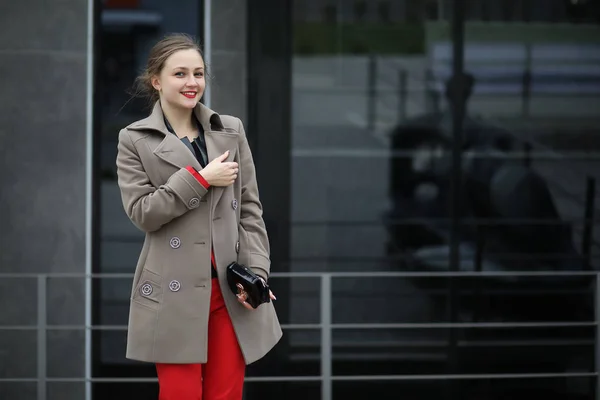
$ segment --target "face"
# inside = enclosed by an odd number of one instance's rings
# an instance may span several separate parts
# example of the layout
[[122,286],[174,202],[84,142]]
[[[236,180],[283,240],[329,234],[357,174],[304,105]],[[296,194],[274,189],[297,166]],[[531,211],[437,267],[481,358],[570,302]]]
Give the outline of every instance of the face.
[[193,109],[198,103],[203,94],[205,87],[204,61],[196,49],[179,50],[174,53],[166,60],[162,70],[159,75],[153,77],[152,82],[153,87],[158,91],[160,95],[161,103],[167,103],[172,106],[178,108]]

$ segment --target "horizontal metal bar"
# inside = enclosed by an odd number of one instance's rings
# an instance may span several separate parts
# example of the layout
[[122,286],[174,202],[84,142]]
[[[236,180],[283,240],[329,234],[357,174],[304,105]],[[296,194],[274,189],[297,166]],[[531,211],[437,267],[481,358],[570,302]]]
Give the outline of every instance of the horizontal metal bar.
[[[46,382],[59,382],[63,383],[72,382],[114,383],[145,383],[158,382],[157,378],[93,378],[89,379],[81,378],[47,378]],[[291,381],[320,381],[322,377],[316,376],[283,376],[281,377],[251,377],[245,378],[245,382],[282,382]],[[0,382],[10,382],[14,383],[33,382],[37,382],[37,378],[0,378]]]
[[[328,256],[330,255],[295,257],[289,260],[288,263],[301,262],[324,262],[333,263],[337,262],[361,264],[367,262],[378,262],[387,263],[415,258],[415,255],[408,253],[387,256]],[[575,253],[534,254],[518,253],[497,253],[489,256],[497,261],[536,261],[581,260],[583,255]],[[433,261],[447,261],[449,256],[441,254],[437,256],[431,256],[426,260]],[[593,254],[588,256],[593,259],[600,259],[600,254]],[[470,260],[472,257],[464,257]]]
[[322,328],[322,325],[319,323],[309,323],[305,324],[281,324],[282,329],[287,330],[318,330]]
[[133,278],[135,273],[95,273],[91,274],[79,273],[64,273],[58,272],[56,273],[0,273],[0,279],[9,278],[13,279],[16,278],[36,278],[40,276],[44,276],[50,279],[55,278],[78,278],[84,279],[104,278],[108,279],[123,278]]
[[499,341],[484,340],[478,341],[474,340],[462,341],[461,340],[457,341],[457,345],[461,347],[551,347],[574,346],[594,346],[596,342],[592,339],[588,340],[519,340],[511,341],[513,340]]
[[[455,272],[444,271],[416,272],[376,271],[368,272],[364,271],[358,272],[274,272],[269,275],[269,278],[319,278],[324,275],[329,275],[335,278],[355,278],[359,277],[370,278],[383,278],[387,277],[410,278],[425,277],[423,278],[464,277],[568,277],[593,276],[598,275],[599,271],[585,271],[483,271],[479,272],[475,271]],[[101,278],[106,278],[110,279],[119,278],[133,278],[134,273],[98,273],[94,274],[76,273],[0,273],[0,279],[31,278],[36,278],[40,276],[45,276],[49,278],[84,278],[88,279]]]
[[[82,330],[105,331],[110,331],[127,330],[127,325],[96,325],[92,326],[78,325],[47,325],[45,329],[48,331],[73,330]],[[38,328],[32,325],[0,325],[0,331],[5,330],[37,330]]]
[[498,380],[511,379],[545,379],[568,378],[597,377],[599,373],[591,372],[584,372],[580,373],[537,373],[515,374],[467,374],[445,375],[372,375],[333,376],[331,380],[338,381],[399,381],[422,380],[469,380],[494,379]]
[[[477,339],[469,340],[458,340],[456,345],[463,348],[486,347],[554,347],[577,346],[594,346],[595,341],[592,339],[552,340],[541,339],[539,340],[527,340],[511,339],[499,340]],[[358,340],[354,341],[340,339],[335,342],[336,347],[348,349],[357,348],[367,348],[374,352],[381,351],[388,353],[390,348],[403,348],[407,347],[414,348],[445,348],[448,346],[447,341],[439,340],[377,340],[378,339],[363,341]],[[294,341],[293,347],[309,347],[318,345],[305,339],[301,341]]]
[[[46,382],[57,382],[66,383],[81,382],[104,383],[151,383],[158,382],[157,378],[144,378],[141,377],[137,378],[93,378],[89,379],[83,378],[47,378]],[[272,377],[249,377],[245,378],[245,382],[283,382],[306,381],[319,381],[323,378],[319,376],[274,376]],[[15,383],[32,382],[37,382],[37,378],[0,378],[0,382],[11,382]]]
[[[497,380],[514,379],[543,379],[597,377],[599,373],[591,372],[581,372],[579,373],[537,373],[515,374],[467,374],[445,375],[362,375],[334,376],[330,377],[334,381],[400,381],[423,380],[468,380],[493,379]],[[82,382],[105,383],[129,383],[158,382],[157,378],[93,378],[89,379],[83,378],[47,378],[46,382]],[[318,381],[322,380],[322,376],[273,376],[269,377],[249,377],[245,378],[245,382],[295,382]],[[37,378],[0,378],[0,382],[37,382]]]
[[[388,329],[436,329],[459,328],[522,328],[583,327],[593,327],[598,324],[593,321],[588,321],[584,322],[494,322],[458,323],[433,322],[431,323],[334,323],[330,325],[332,329],[346,330],[351,329],[363,329],[367,330]],[[127,325],[96,325],[92,326],[78,325],[47,325],[46,330],[102,330],[106,331],[127,330]],[[317,330],[322,328],[321,324],[316,323],[314,324],[282,324],[282,329],[295,330]],[[34,325],[0,325],[0,330],[37,330],[38,327]]]
[[[91,326],[77,325],[47,325],[46,330],[84,330],[86,329],[96,331],[116,331],[127,330],[127,325],[95,325]],[[282,329],[295,330],[316,330],[321,329],[321,324],[281,324]],[[4,330],[8,331],[15,330],[38,330],[37,326],[33,325],[0,325],[0,331]]]
[[[457,278],[464,277],[557,277],[561,276],[566,277],[591,276],[596,276],[599,272],[591,271],[525,271],[521,272],[495,271],[486,271],[478,272],[474,271],[462,272],[437,271],[427,272],[368,272],[363,271],[359,272],[329,272],[330,275],[335,278],[390,278],[394,277],[401,278],[436,278],[453,277]],[[318,278],[324,273],[314,272],[281,272],[277,273],[272,273],[268,278]]]
[[[345,330],[357,330],[361,329],[368,330],[409,329],[442,329],[455,328],[484,329],[497,328],[501,329],[518,328],[535,328],[582,327],[594,327],[598,325],[595,321],[588,321],[584,322],[500,322],[454,323],[436,322],[428,323],[334,323],[330,325],[332,329]],[[321,324],[309,324],[305,325],[297,324],[291,327],[282,324],[282,329],[321,329]]]
[[[490,159],[513,160],[531,159],[537,161],[582,161],[580,160],[600,161],[600,152],[586,151],[570,151],[561,153],[546,151],[532,151],[529,153],[517,151],[509,152],[500,152],[492,154],[491,152],[477,152],[463,151],[462,156],[471,159]],[[296,149],[292,151],[292,156],[300,158],[364,158],[370,159],[403,158],[412,158],[416,155],[414,150],[372,150],[355,148],[313,148],[311,149]],[[432,159],[444,157],[432,155]]]
[[[298,95],[317,95],[334,96],[342,94],[355,94],[367,96],[365,93],[368,88],[366,84],[365,86],[347,87],[339,87],[315,88],[311,87],[305,88],[294,88],[294,93]],[[591,92],[571,91],[572,92],[546,90],[540,91],[535,89],[530,91],[530,99],[543,98],[552,98],[569,99],[574,97],[581,98],[591,98],[600,97],[598,93]],[[508,97],[521,98],[523,91],[518,89],[511,92],[495,91],[473,93],[472,97],[479,99],[492,98],[506,98]],[[421,81],[419,88],[407,88],[405,92],[408,98],[414,95],[422,96],[425,89],[435,92],[442,92],[436,88],[439,80],[429,82]],[[398,89],[394,88],[390,90],[389,85],[378,85],[372,87],[376,90],[379,97],[386,95],[398,97]],[[512,75],[505,80],[500,81],[496,80],[482,80],[483,84],[496,85],[500,86],[506,83],[516,83],[520,79],[519,75]],[[589,83],[597,83],[600,78],[593,76],[591,80],[585,80],[580,84]]]
[[[307,227],[327,225],[329,227],[350,227],[373,226],[397,226],[412,225],[435,224],[446,224],[451,222],[452,218],[434,217],[422,218],[404,218],[398,219],[390,218],[386,218],[363,220],[326,220],[324,219],[316,220],[294,221],[290,224],[294,227]],[[563,225],[566,223],[600,223],[600,217],[594,218],[573,218],[557,220],[534,218],[459,218],[460,225],[469,226],[502,226],[521,225],[525,226],[532,225],[545,225],[549,226],[558,225]],[[123,240],[112,238],[116,241],[120,242]],[[143,239],[139,241],[142,243]]]
[[351,329],[436,329],[459,328],[481,328],[485,329],[494,328],[544,328],[567,327],[593,327],[598,324],[593,321],[588,322],[507,322],[457,323],[399,323],[363,324],[359,323],[337,324],[331,324],[332,329],[346,330]]
[[[472,339],[468,340],[457,340],[457,345],[461,347],[527,347],[531,346],[540,347],[586,346],[593,346],[595,343],[594,339],[576,339],[566,340],[530,339],[526,340],[516,339],[493,340],[485,339]],[[363,340],[357,339],[353,341],[341,339],[336,340],[335,345],[347,349],[368,347],[371,351],[380,351],[389,352],[389,348],[402,348],[406,347],[417,348],[446,348],[448,345],[447,341],[431,339],[427,340],[422,337],[418,339],[388,340],[380,340],[376,338],[372,340]],[[293,347],[307,347],[318,346],[319,344],[305,338],[301,340],[294,340]]]

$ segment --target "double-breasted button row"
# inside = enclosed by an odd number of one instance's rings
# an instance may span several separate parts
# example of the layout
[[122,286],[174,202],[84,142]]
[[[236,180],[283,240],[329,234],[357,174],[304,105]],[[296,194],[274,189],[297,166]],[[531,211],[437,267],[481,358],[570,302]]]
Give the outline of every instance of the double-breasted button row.
[[239,253],[240,247],[240,243],[241,242],[237,241],[235,247],[236,253]]
[[[147,297],[151,295],[153,293],[154,289],[151,283],[144,283],[140,288],[140,292],[142,296]],[[168,285],[169,289],[173,292],[178,292],[181,288],[181,283],[177,280],[173,280]]]
[[235,210],[237,210],[238,206],[238,202],[237,199],[233,199],[232,202],[232,208]]

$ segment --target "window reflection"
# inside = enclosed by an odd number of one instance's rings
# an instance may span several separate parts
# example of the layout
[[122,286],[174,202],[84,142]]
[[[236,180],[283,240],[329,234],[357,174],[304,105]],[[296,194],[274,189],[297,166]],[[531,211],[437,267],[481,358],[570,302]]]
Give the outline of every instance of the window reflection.
[[[467,1],[464,76],[452,79],[451,0],[379,2],[333,1],[322,4],[320,17],[310,18],[313,2],[294,1],[292,197],[292,271],[411,271],[431,274],[451,269],[452,221],[459,221],[459,272],[508,272],[567,273],[598,269],[599,243],[595,221],[597,205],[595,187],[598,153],[597,136],[600,125],[596,110],[600,96],[600,42],[590,36],[599,15],[596,1]],[[454,279],[450,291],[448,279],[344,279],[333,283],[335,321],[342,323],[385,323],[494,322],[507,328],[462,330],[451,337],[448,332],[433,328],[351,332],[342,329],[334,334],[334,353],[341,361],[333,366],[336,373],[355,374],[411,372],[440,373],[456,361],[454,373],[493,373],[590,371],[593,367],[590,350],[593,332],[587,328],[509,329],[510,322],[587,321],[593,319],[593,300],[588,277],[562,275],[529,277],[517,276]],[[454,86],[461,89],[468,105],[462,133],[460,170],[452,168],[453,130],[453,106],[449,94]],[[316,295],[300,283],[292,282],[291,320],[304,320],[302,307]],[[459,172],[462,178],[459,214],[451,210],[451,180]],[[466,398],[494,398],[494,390],[481,387],[472,390],[465,382]],[[557,387],[556,398],[574,398],[590,388]],[[526,387],[507,379],[503,391],[517,396]],[[291,332],[291,347],[304,343]],[[387,357],[380,354],[380,342],[386,342]]]

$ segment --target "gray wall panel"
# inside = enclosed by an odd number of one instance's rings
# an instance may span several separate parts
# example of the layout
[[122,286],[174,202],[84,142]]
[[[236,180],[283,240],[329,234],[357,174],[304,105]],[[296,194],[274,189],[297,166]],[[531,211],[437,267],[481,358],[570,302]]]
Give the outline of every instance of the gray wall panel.
[[[5,2],[0,7],[0,75],[2,79],[0,98],[0,221],[0,273],[85,272],[86,136],[86,65],[87,1],[65,0],[50,2],[35,2],[31,1]],[[37,340],[35,331],[0,331],[0,378],[36,378]],[[47,334],[47,372],[55,376],[84,377],[84,331],[54,331]],[[82,324],[85,318],[83,279],[49,280],[46,301],[49,324]],[[13,279],[0,282],[2,309],[0,313],[0,324],[35,324],[37,315],[37,284],[35,279]],[[1,382],[0,398],[25,400],[36,399],[36,384]],[[48,398],[82,400],[82,383],[47,388]]]

